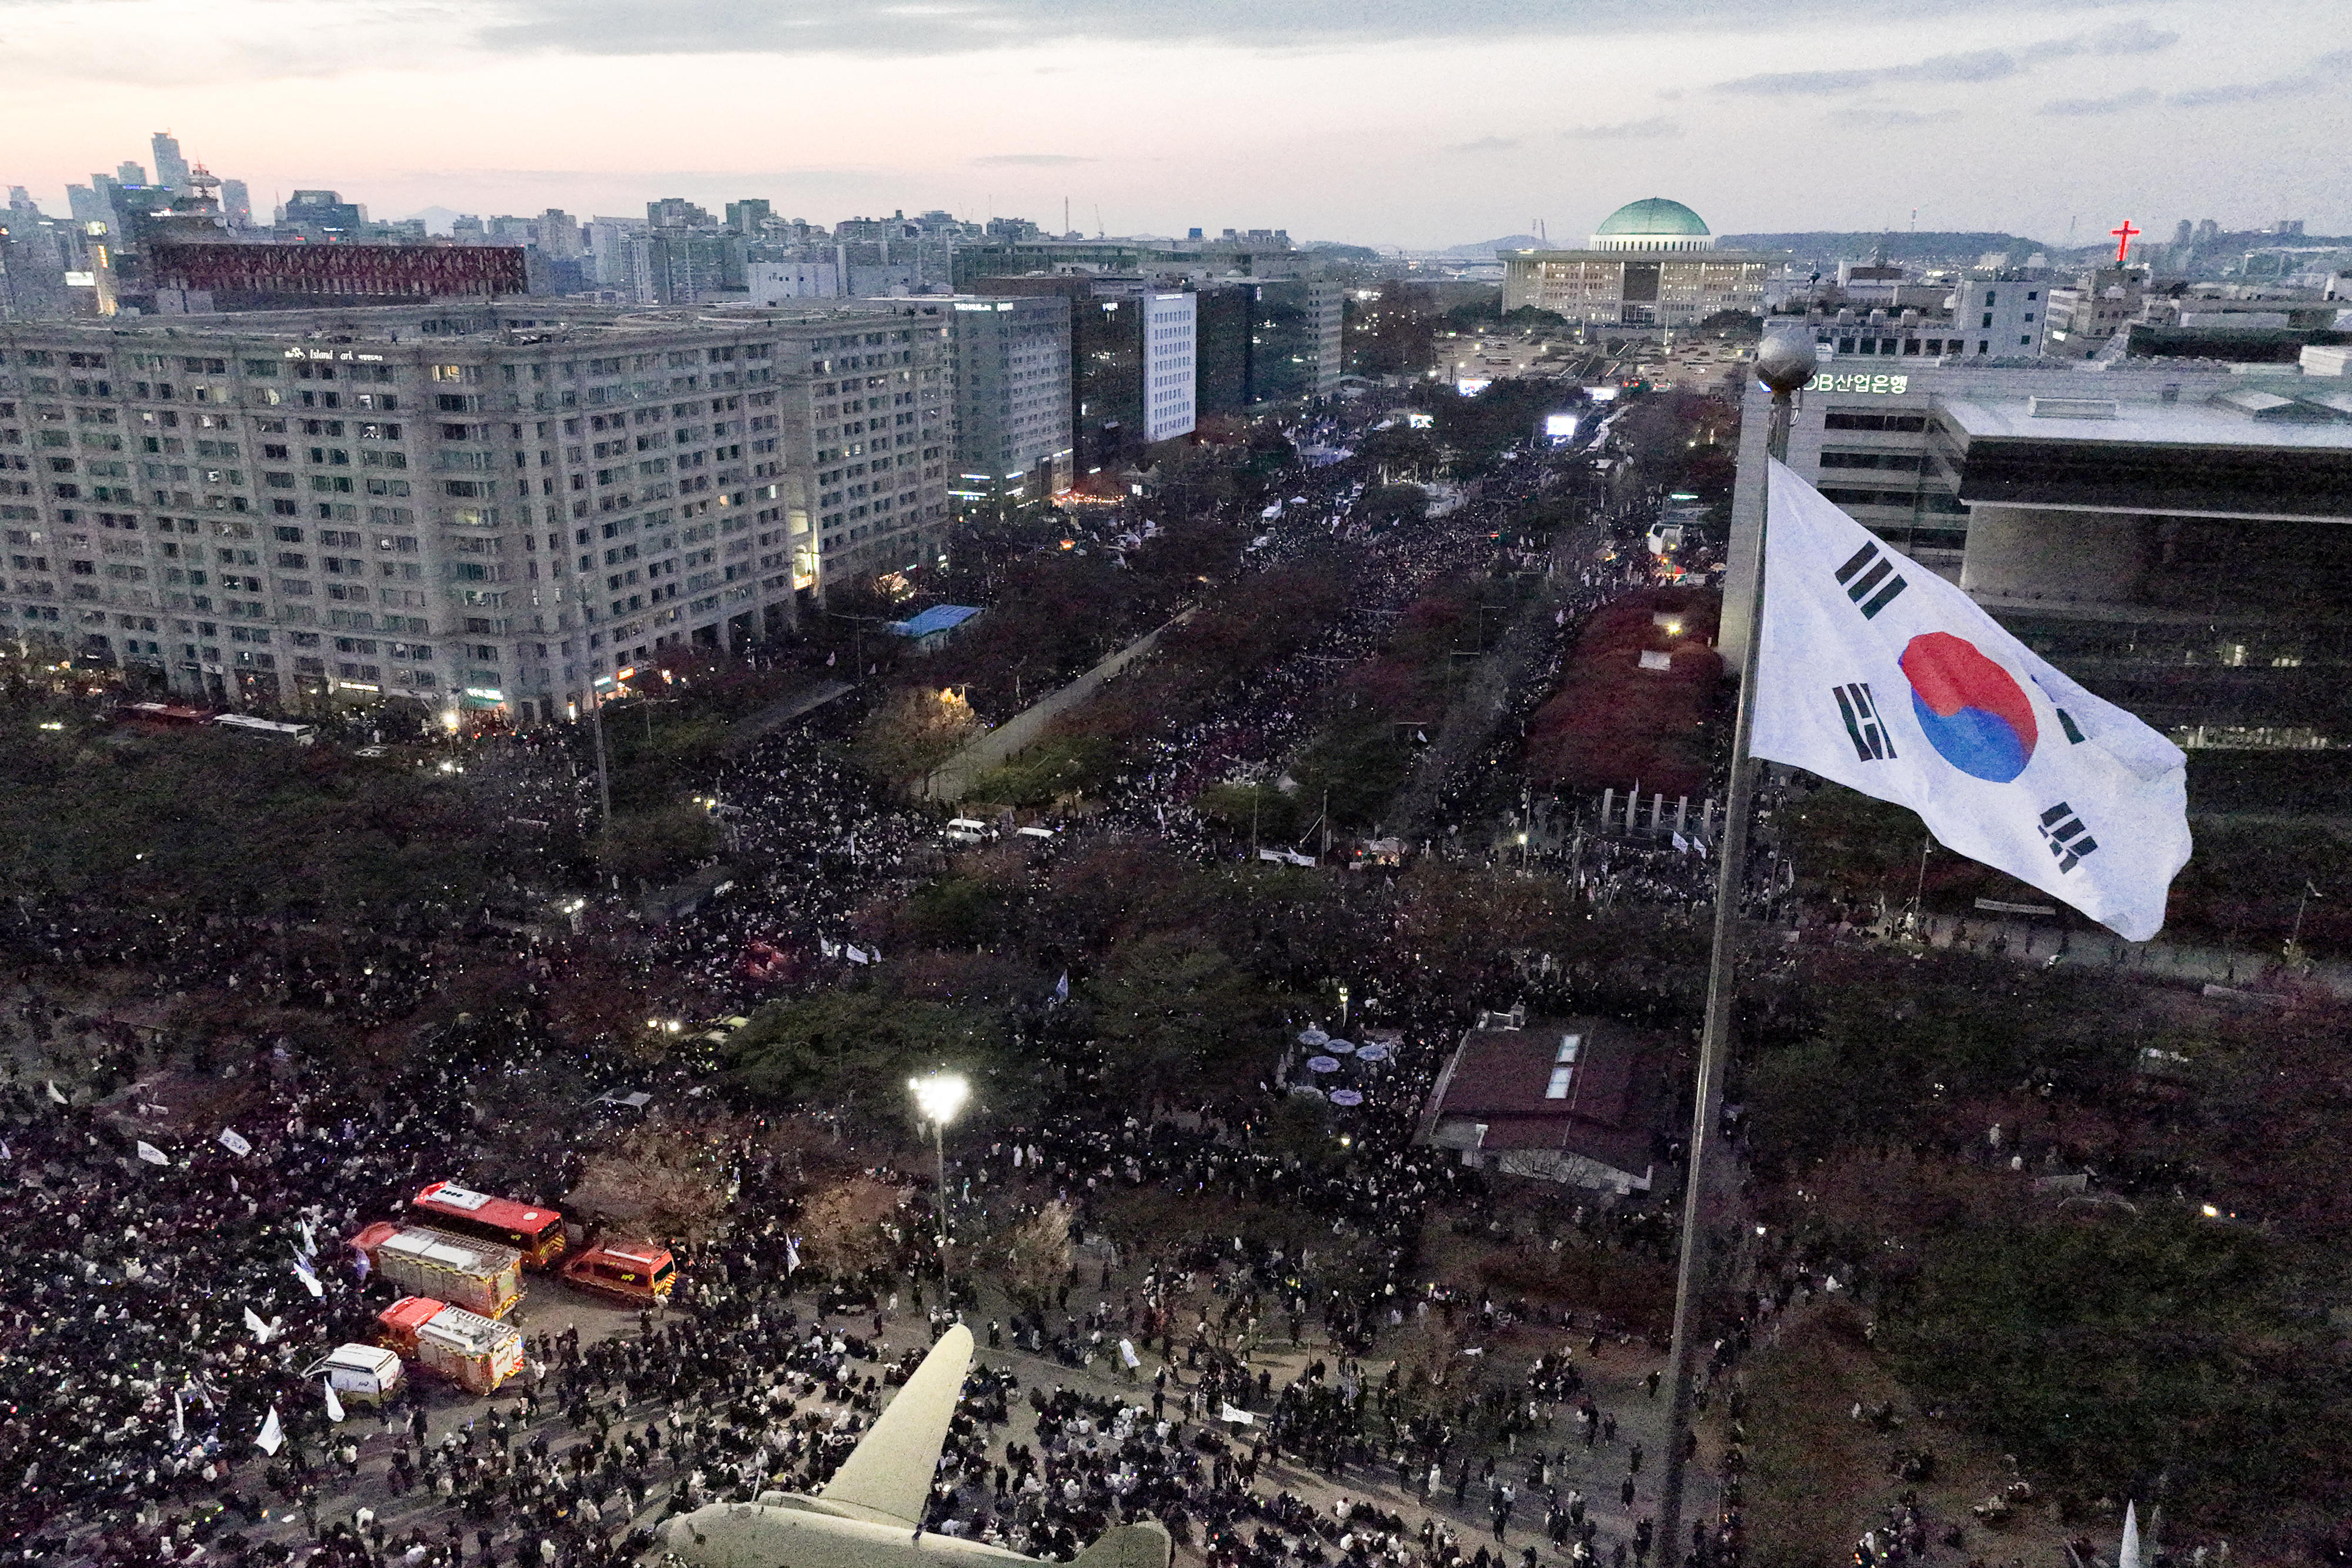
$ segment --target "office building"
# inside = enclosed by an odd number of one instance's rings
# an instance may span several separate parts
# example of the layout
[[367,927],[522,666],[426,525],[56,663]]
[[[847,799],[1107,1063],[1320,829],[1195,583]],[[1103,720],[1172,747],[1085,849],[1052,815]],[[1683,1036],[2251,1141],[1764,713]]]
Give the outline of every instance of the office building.
[[993,220],[982,235],[969,236],[956,246],[952,264],[954,287],[961,292],[974,291],[981,278],[1059,273],[1112,276],[1289,276],[1299,270],[1300,255],[1294,250],[1286,230],[1225,231],[1216,238],[1202,238],[1198,231],[1183,241],[1149,236],[1086,238],[1073,234],[1058,236],[1030,234],[1035,226],[1020,220]]
[[2102,267],[2092,270],[2072,285],[2063,285],[2050,290],[2049,308],[2045,313],[2050,350],[2062,358],[2086,358],[2096,354],[2142,314],[2147,272],[2143,267]]
[[[2135,712],[2189,747],[2337,749],[2352,744],[2352,396],[2327,378],[2238,373],[2212,361],[2123,360],[2105,364],[1986,364],[1967,355],[1941,363],[1829,362],[1798,400],[1789,465],[1874,532],[1965,590],[2014,632],[2091,690]],[[1749,549],[1762,497],[1761,443],[1769,395],[1750,384],[1733,519],[1735,558]],[[1725,641],[1734,648],[1745,630],[1730,624]]]
[[1957,285],[1952,295],[1950,326],[1957,330],[1963,347],[1956,352],[1975,356],[2038,357],[2042,351],[2050,313],[2049,287],[2044,280],[2005,272],[1990,277],[1969,277]]
[[516,302],[69,323],[0,323],[0,522],[5,547],[0,633],[92,662],[139,669],[191,700],[302,711],[404,696],[441,712],[496,708],[516,721],[554,719],[576,708],[597,681],[680,644],[733,647],[791,624],[800,601],[849,579],[871,580],[933,559],[947,524],[946,325],[935,307],[661,315],[569,305],[559,320]]
[[978,298],[1058,297],[1070,301],[1072,444],[1076,481],[1118,475],[1128,466],[1145,461],[1149,444],[1192,433],[1196,422],[1198,365],[1194,297],[1187,290],[1155,287],[1138,277],[1036,276],[982,277],[972,292]]
[[1250,348],[1250,402],[1253,405],[1305,401],[1331,395],[1343,371],[1342,344],[1345,285],[1318,274],[1255,283]]
[[844,292],[839,264],[829,260],[751,261],[746,266],[746,290],[749,304],[772,308],[790,299],[841,298]]
[[749,302],[744,240],[732,231],[656,225],[647,230],[646,252],[654,303],[670,307]]
[[1781,265],[1780,256],[1717,250],[1706,224],[1686,206],[1659,196],[1627,204],[1603,222],[1583,250],[1531,250],[1503,253],[1505,312],[1530,307],[1556,313],[1572,322],[1598,328],[1642,330],[1687,329],[1722,311],[1761,314],[1767,279]]
[[963,503],[1047,497],[1069,487],[1074,457],[1071,400],[1071,303],[1064,295],[1040,295],[1015,298],[960,298],[952,301],[950,350],[953,382],[953,466],[948,493]]
[[1189,434],[1196,428],[1195,298],[1189,290],[1144,289],[1137,298],[1143,340],[1143,439],[1148,444]]
[[337,192],[331,190],[297,190],[284,205],[276,222],[282,236],[330,241],[356,235],[366,222],[364,212],[358,204],[343,202]]

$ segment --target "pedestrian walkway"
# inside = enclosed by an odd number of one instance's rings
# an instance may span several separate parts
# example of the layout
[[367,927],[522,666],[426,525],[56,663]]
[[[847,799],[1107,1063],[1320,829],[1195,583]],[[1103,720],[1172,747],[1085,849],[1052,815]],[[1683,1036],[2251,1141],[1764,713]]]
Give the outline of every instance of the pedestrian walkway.
[[[2051,967],[2105,968],[2262,994],[2274,993],[2289,977],[2280,956],[2265,952],[2246,953],[2162,941],[2133,943],[2103,929],[2068,931],[2024,917],[1927,915],[1921,935],[1927,945],[1937,949],[1975,951]],[[2352,964],[2332,960],[2315,964],[2293,978],[2294,983],[2316,985],[2339,997],[2352,997]]]

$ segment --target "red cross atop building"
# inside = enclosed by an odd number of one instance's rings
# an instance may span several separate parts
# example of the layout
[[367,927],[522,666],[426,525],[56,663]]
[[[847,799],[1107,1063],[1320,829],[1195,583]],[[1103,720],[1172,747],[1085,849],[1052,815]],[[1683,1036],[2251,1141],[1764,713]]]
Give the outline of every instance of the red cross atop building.
[[2118,238],[2116,263],[2119,267],[2126,264],[2128,248],[2132,238],[2145,232],[2133,226],[2126,218],[2118,228],[2108,231],[2111,235]]

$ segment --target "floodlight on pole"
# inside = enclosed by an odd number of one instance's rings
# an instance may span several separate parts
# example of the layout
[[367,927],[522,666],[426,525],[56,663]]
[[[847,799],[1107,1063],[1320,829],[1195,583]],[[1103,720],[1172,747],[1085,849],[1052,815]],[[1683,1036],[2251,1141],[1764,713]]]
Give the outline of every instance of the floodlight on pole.
[[943,1285],[946,1279],[949,1240],[947,1211],[948,1193],[944,1155],[944,1128],[961,1110],[969,1097],[970,1085],[961,1074],[941,1071],[908,1081],[919,1113],[933,1125],[938,1166],[938,1221]]

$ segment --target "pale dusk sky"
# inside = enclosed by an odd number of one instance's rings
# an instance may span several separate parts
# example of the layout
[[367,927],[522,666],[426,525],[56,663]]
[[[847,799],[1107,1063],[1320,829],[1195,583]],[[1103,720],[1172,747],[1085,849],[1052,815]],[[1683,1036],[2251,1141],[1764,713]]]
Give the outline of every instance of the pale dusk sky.
[[167,128],[216,174],[247,181],[257,214],[295,187],[331,186],[384,218],[437,205],[469,213],[642,214],[646,199],[768,197],[778,214],[823,223],[898,209],[1020,216],[1115,234],[1282,226],[1295,237],[1436,246],[1527,231],[1540,218],[1556,242],[1576,243],[1621,202],[1655,193],[1688,202],[1719,232],[1909,227],[2002,230],[2086,244],[2126,215],[2161,240],[2182,216],[2242,228],[2299,216],[2315,235],[2352,231],[2352,31],[2338,0],[2249,0],[2244,4],[1710,3],[1706,0],[1208,1],[1173,9],[1136,0],[922,0],[681,5],[631,0],[0,0],[0,176],[62,215],[65,186],[129,159],[149,166],[148,133]]

